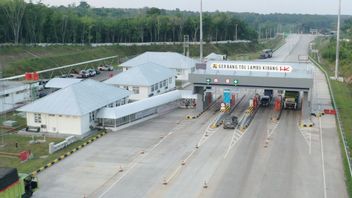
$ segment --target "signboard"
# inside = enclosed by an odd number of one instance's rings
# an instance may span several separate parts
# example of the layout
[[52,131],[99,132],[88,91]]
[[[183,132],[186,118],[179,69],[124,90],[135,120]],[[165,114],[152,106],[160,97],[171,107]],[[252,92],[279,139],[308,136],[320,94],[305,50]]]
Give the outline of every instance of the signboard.
[[201,69],[206,70],[206,63],[196,63],[196,69]]
[[210,68],[213,70],[217,70],[236,71],[244,71],[263,72],[275,72],[288,73],[292,72],[292,67],[288,65],[276,65],[268,64],[262,63],[264,64],[260,64],[234,63],[229,63],[223,62],[225,63],[212,63],[210,64]]
[[225,104],[229,104],[231,101],[231,94],[230,90],[226,89],[224,91],[223,101]]

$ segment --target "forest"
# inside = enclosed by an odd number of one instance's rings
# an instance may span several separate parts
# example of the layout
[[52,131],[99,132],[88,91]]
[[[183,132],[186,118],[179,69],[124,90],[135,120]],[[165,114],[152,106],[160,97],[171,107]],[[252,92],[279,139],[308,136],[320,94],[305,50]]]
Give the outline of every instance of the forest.
[[[50,7],[42,3],[28,3],[23,0],[0,0],[0,43],[79,43],[83,44],[92,43],[142,42],[156,42],[173,41],[171,42],[183,41],[184,35],[188,35],[191,41],[199,41],[199,12],[182,11],[178,9],[172,10],[166,10],[155,8],[129,9],[109,8],[93,8],[86,2],[82,1],[77,5],[73,4],[66,6]],[[261,14],[249,13],[217,12],[205,12],[203,17],[204,41],[213,41],[242,39],[256,41],[257,39],[273,37],[278,32],[308,32],[310,28],[328,29],[335,28],[335,16],[304,15],[282,14],[271,14],[265,15]]]

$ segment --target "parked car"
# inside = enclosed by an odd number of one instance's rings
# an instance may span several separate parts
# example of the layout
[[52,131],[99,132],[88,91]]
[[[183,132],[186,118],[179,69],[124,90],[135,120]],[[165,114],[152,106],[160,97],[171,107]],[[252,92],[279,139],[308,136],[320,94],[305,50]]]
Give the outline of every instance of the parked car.
[[79,77],[82,78],[86,78],[90,77],[89,72],[88,72],[85,70],[81,70],[79,73]]
[[87,71],[90,77],[92,77],[96,75],[96,73],[95,69],[88,69],[85,71]]
[[260,57],[260,58],[264,59],[269,58],[271,58],[273,54],[273,50],[271,49],[264,49],[261,54]]
[[98,68],[99,71],[113,71],[114,70],[113,66],[109,65],[100,65]]
[[72,74],[64,74],[59,77],[63,78],[72,78],[76,77]]
[[235,129],[238,123],[238,118],[235,116],[229,116],[225,118],[223,124],[223,128],[226,129]]

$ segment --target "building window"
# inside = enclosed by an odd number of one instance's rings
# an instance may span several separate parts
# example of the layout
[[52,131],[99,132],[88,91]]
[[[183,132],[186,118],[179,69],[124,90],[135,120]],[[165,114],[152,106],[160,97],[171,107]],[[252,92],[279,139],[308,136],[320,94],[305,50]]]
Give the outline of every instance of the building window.
[[172,77],[170,77],[169,80],[169,84],[173,83],[172,82]]
[[155,91],[154,90],[154,85],[152,85],[151,88],[151,92]]
[[35,113],[34,116],[34,122],[37,123],[41,123],[41,114],[37,113]]
[[3,94],[5,95],[1,95],[0,98],[4,98],[9,96],[9,94]]
[[129,86],[124,86],[124,89],[129,90],[128,87]]
[[163,86],[162,80],[159,84],[160,88],[164,87]]
[[167,80],[164,80],[163,83],[164,88],[165,87],[167,82]]
[[22,91],[17,91],[16,94],[19,94],[27,92],[27,90],[20,90]]
[[53,114],[49,114],[50,117],[55,117],[55,115]]
[[113,107],[115,105],[112,103],[107,106],[109,107]]
[[157,83],[153,86],[155,86],[154,89],[155,91],[158,90],[158,83]]
[[184,70],[182,69],[176,69],[177,75],[180,75],[184,73]]
[[94,112],[90,112],[89,115],[89,121],[91,122],[95,120],[95,113]]
[[134,95],[135,94],[139,94],[140,92],[139,87],[134,87],[136,86],[132,87]]

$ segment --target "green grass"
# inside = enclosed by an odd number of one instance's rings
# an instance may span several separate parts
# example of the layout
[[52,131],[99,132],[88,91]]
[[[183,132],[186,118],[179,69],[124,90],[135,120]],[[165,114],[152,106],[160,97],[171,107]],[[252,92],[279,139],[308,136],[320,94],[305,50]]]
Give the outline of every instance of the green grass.
[[[0,64],[3,68],[3,76],[10,76],[22,74],[26,72],[38,71],[41,70],[60,66],[105,57],[117,55],[118,58],[104,62],[116,65],[124,61],[129,57],[137,55],[147,51],[171,51],[183,53],[183,45],[166,45],[162,46],[158,45],[144,46],[116,46],[91,47],[89,46],[51,46],[47,47],[31,46],[15,46],[0,47],[0,59],[3,60]],[[251,59],[256,58],[261,50],[265,48],[275,48],[278,44],[284,40],[277,38],[259,44],[254,42],[250,43],[224,44],[212,44],[206,43],[204,46],[204,56],[212,52],[229,55],[227,57],[234,57],[234,59],[244,58],[245,59]],[[190,45],[190,56],[195,57],[199,57],[199,46],[195,45]],[[103,61],[88,65],[84,65],[77,69],[96,66],[105,61]],[[60,73],[49,74],[52,75],[60,75]]]
[[[77,147],[90,139],[91,137],[86,138],[78,141],[63,149],[50,155],[48,152],[49,144],[51,142],[55,142],[55,143],[59,142],[63,140],[62,138],[46,138],[46,143],[34,144],[29,144],[29,141],[32,140],[32,137],[25,136],[14,134],[8,134],[4,136],[5,147],[0,147],[0,152],[5,152],[16,153],[20,152],[24,150],[30,150],[33,154],[33,158],[25,163],[21,163],[19,159],[15,158],[5,157],[0,155],[0,167],[13,167],[17,168],[19,172],[24,173],[30,173],[36,170],[50,162],[69,151]],[[16,141],[18,144],[18,148],[16,148]],[[39,139],[43,139],[41,136],[38,140]],[[1,142],[1,136],[0,138],[0,144]]]
[[26,118],[23,117],[16,112],[9,112],[11,113],[7,113],[0,116],[0,126],[2,126],[3,122],[7,120],[12,120],[16,121],[16,125],[15,123],[14,128],[22,127],[26,126]]

